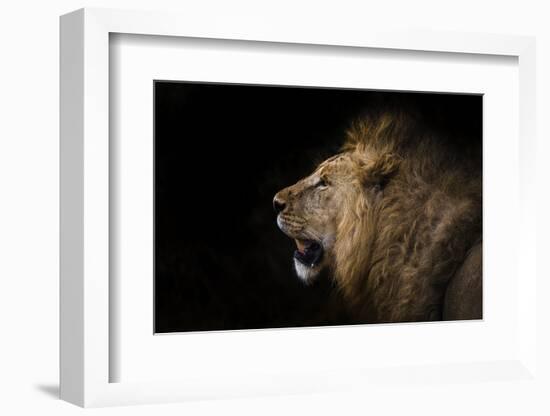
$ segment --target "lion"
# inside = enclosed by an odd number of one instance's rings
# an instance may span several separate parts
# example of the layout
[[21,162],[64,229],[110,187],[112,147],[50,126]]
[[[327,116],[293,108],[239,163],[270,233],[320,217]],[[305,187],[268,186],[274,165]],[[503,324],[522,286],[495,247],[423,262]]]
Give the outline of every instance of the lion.
[[359,117],[347,131],[341,151],[319,164],[313,173],[277,193],[273,201],[279,229],[295,241],[294,266],[299,278],[310,285],[324,269],[331,275],[354,317],[365,323],[476,319],[482,318],[482,289],[481,256],[482,238],[481,157],[462,157],[443,140],[440,132],[431,129],[418,117],[405,111],[384,111]]

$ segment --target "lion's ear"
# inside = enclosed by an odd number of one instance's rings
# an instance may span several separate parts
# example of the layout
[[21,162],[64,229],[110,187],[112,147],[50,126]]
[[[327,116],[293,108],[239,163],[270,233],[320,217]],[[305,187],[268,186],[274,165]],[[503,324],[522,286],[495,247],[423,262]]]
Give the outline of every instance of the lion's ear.
[[365,186],[371,187],[375,187],[378,189],[383,189],[391,179],[397,172],[401,163],[401,158],[393,153],[384,153],[368,161],[365,166],[364,181]]

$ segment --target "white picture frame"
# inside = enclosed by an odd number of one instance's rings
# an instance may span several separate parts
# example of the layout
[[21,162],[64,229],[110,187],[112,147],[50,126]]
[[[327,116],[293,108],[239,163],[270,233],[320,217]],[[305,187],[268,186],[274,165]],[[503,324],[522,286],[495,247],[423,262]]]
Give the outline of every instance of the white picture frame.
[[311,374],[285,374],[260,380],[252,380],[232,374],[219,374],[214,381],[207,377],[178,381],[110,383],[109,366],[114,357],[109,347],[110,328],[109,243],[110,228],[109,203],[110,166],[109,149],[109,35],[115,33],[258,42],[276,42],[282,44],[323,45],[342,48],[351,47],[461,54],[505,55],[517,58],[519,69],[519,97],[520,177],[519,208],[518,270],[522,270],[521,286],[518,291],[518,354],[508,360],[457,365],[449,363],[419,367],[414,377],[425,380],[456,380],[478,382],[483,379],[470,376],[477,371],[504,374],[508,380],[536,379],[536,321],[535,218],[534,185],[532,180],[535,156],[535,40],[529,37],[481,34],[379,31],[364,29],[346,32],[314,27],[306,33],[298,26],[280,27],[244,17],[239,22],[214,19],[207,22],[188,15],[97,9],[83,9],[61,17],[61,285],[60,394],[62,399],[85,407],[189,400],[199,398],[236,397],[270,394],[331,391],[385,383],[407,378],[407,372],[389,368],[370,369],[367,373],[343,368],[335,370],[323,381]]

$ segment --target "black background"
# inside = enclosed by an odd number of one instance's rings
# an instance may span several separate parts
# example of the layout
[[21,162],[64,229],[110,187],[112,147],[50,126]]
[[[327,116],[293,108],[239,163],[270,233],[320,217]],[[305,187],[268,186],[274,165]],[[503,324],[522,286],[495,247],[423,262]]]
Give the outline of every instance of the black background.
[[293,242],[277,229],[272,204],[274,194],[312,171],[318,162],[337,152],[342,143],[346,126],[361,112],[391,103],[406,104],[420,113],[428,123],[449,133],[457,152],[473,147],[481,149],[482,96],[378,92],[350,90],[207,84],[155,81],[155,332],[163,332],[345,324],[354,323],[330,280],[325,276],[308,287],[295,276],[292,265]]

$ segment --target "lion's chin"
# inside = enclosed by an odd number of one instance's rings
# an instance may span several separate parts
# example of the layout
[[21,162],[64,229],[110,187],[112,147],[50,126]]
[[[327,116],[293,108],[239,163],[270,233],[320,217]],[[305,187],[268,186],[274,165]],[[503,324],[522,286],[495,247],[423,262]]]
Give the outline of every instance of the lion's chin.
[[319,264],[313,266],[304,264],[295,258],[294,263],[295,270],[297,275],[304,283],[309,284],[313,282],[315,278],[319,275],[323,267]]

